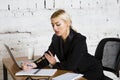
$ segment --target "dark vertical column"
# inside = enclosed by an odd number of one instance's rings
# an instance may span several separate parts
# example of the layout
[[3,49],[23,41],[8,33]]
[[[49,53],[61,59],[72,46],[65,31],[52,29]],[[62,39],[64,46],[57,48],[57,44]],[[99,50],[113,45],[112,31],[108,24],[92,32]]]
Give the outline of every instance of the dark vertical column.
[[117,0],[117,5],[119,2],[119,0]]
[[55,8],[55,0],[53,0],[53,8]]
[[8,3],[8,9],[10,12],[10,5]]
[[35,3],[35,7],[37,10],[38,6],[37,3]]
[[3,80],[8,80],[8,76],[6,67],[5,67],[3,63]]
[[44,0],[44,8],[46,8],[46,0]]

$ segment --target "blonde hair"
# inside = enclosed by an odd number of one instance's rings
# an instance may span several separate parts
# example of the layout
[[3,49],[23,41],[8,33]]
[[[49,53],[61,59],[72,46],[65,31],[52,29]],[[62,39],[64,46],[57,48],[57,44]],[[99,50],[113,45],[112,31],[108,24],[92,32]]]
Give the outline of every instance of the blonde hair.
[[70,16],[65,10],[61,9],[58,10],[52,14],[50,19],[51,19],[59,17],[65,21],[69,24],[70,27],[72,23]]

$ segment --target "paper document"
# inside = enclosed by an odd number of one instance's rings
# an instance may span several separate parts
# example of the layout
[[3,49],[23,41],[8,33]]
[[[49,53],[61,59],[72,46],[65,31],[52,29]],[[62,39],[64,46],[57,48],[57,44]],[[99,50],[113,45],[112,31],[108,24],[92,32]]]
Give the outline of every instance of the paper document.
[[63,74],[52,79],[53,80],[74,80],[83,76],[82,74],[72,73],[67,73]]
[[[20,71],[15,74],[17,76],[27,76],[25,75],[34,76],[53,76],[54,74],[57,70],[58,69],[32,69],[28,71],[24,71],[22,70]],[[36,72],[37,72],[37,73],[36,74]]]

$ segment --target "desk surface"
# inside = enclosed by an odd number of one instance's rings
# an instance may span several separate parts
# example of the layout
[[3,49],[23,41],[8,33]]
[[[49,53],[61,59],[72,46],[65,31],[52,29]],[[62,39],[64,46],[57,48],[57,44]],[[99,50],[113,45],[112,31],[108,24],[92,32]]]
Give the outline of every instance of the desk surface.
[[[26,78],[26,76],[22,77],[24,76],[18,76],[20,77],[16,76],[15,77],[15,73],[21,70],[14,64],[14,63],[11,58],[3,58],[2,60],[3,64],[7,70],[7,72],[8,70],[10,74],[14,80],[25,80]],[[62,74],[67,72],[69,71],[61,70],[57,70],[57,72],[52,76],[54,77]],[[21,60],[23,60],[23,61],[27,59],[26,57],[20,57],[15,59],[18,61]],[[82,77],[83,78],[78,79],[81,80],[86,80],[86,79]],[[36,77],[34,78],[38,78],[40,77]]]

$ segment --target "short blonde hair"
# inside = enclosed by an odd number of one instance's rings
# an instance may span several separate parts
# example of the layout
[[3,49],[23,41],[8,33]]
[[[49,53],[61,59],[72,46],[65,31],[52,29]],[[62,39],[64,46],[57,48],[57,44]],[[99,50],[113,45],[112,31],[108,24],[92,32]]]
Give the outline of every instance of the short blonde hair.
[[56,11],[51,15],[51,19],[59,17],[65,21],[68,22],[69,26],[71,26],[72,22],[70,16],[65,10],[61,9],[60,9]]

